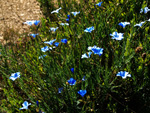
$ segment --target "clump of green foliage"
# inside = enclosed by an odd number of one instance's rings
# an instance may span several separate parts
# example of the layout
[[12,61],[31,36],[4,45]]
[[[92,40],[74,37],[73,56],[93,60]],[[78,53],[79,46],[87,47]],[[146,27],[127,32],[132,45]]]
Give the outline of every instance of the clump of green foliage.
[[[80,2],[65,0],[58,0],[57,8],[52,7],[51,0],[38,0],[40,2],[46,17],[41,19],[41,23],[36,27],[31,27],[32,32],[40,34],[36,38],[30,37],[29,40],[9,46],[0,45],[0,76],[2,76],[2,86],[3,93],[0,104],[1,104],[0,108],[2,111],[13,112],[22,112],[20,113],[29,112],[39,112],[39,108],[46,113],[55,112],[68,112],[66,113],[75,112],[85,112],[110,113],[108,112],[117,113],[124,113],[131,112],[131,113],[142,112],[147,113],[150,109],[150,75],[149,77],[150,69],[150,42],[149,27],[150,23],[147,21],[140,27],[134,27],[135,24],[148,19],[148,14],[141,14],[139,9],[149,6],[149,2],[144,0],[105,0],[100,7],[94,5],[99,2],[85,0]],[[67,44],[60,43],[58,47],[44,53],[41,50],[42,47],[46,46],[53,47],[43,43],[45,41],[49,41],[55,38],[58,43],[64,38],[68,40]],[[81,56],[88,51],[87,48],[94,45],[104,49],[103,54],[100,56],[93,54],[87,59],[81,59]],[[111,39],[110,34],[115,31],[124,33],[124,38],[120,41]],[[127,71],[132,75],[123,80],[121,77],[117,77],[116,74],[121,71]],[[30,109],[19,111],[20,106],[25,100],[33,104],[28,108]],[[10,75],[16,72],[21,72],[20,78],[14,81],[9,79]],[[67,15],[70,15],[69,26],[60,26],[60,23],[65,23],[66,21]],[[124,28],[123,28],[117,24],[125,21],[132,23]],[[95,30],[90,33],[83,32],[89,26],[94,26]],[[77,93],[80,89],[88,91],[83,98]],[[66,81],[73,77],[76,81],[76,84],[72,86]],[[60,7],[63,7],[58,14],[51,14],[50,12]],[[75,18],[70,12],[74,11],[81,11]],[[49,32],[50,27],[60,27],[54,32]],[[63,87],[62,93],[58,93],[58,88]],[[39,56],[46,55],[46,57],[39,59]],[[39,101],[39,106],[35,105],[37,100]],[[74,73],[71,72],[70,68],[74,68]],[[81,80],[85,75],[85,81]]]

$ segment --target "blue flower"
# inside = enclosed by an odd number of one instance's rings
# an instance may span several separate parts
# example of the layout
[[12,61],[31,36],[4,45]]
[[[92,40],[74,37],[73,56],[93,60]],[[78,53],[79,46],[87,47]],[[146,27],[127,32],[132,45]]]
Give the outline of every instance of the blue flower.
[[[145,7],[144,10],[144,14],[146,14],[149,10],[150,12],[150,9],[147,7]],[[141,7],[140,13],[143,13],[143,9]]]
[[85,32],[87,32],[91,33],[94,29],[93,25],[92,27],[87,28],[83,31]]
[[150,12],[150,9],[147,8],[149,7],[145,7],[144,10],[144,14],[146,14],[149,10]]
[[112,39],[121,40],[124,38],[123,35],[125,33],[121,33],[113,32],[114,33],[109,35],[112,36],[113,36]]
[[135,24],[134,27],[137,26],[141,27],[144,22],[145,24],[145,21],[141,22],[139,24]]
[[59,10],[62,9],[61,6],[60,8],[55,10],[51,12],[51,14],[55,13],[59,13]]
[[35,38],[38,34],[39,36],[38,32],[37,34],[31,34],[29,35]]
[[15,72],[17,73],[12,73],[10,77],[8,78],[14,81],[15,80],[18,78],[20,78],[20,72]]
[[103,2],[98,2],[100,3],[95,4],[100,7],[102,3]]
[[68,19],[70,19],[70,15],[67,15]]
[[27,21],[22,24],[25,24],[30,25],[30,26],[34,24],[37,25],[39,25],[37,24],[41,21],[39,20],[35,20],[31,21]]
[[74,68],[71,68],[71,72],[74,73]]
[[37,25],[39,25],[37,24],[41,21],[39,20],[37,21],[35,21],[34,24]]
[[84,95],[88,92],[85,90],[79,90],[78,93],[79,94],[83,97],[84,97]]
[[45,43],[51,45],[52,45],[55,40],[56,42],[56,39],[51,40],[43,43]]
[[37,100],[36,102],[37,106],[39,106],[39,102]]
[[119,73],[115,76],[121,76],[124,80],[126,77],[130,77],[132,76],[128,73],[130,72],[123,71],[119,71],[121,72],[117,72]]
[[58,89],[58,93],[61,93],[63,89],[63,87],[59,88]]
[[45,52],[51,49],[52,51],[52,48],[47,46],[44,47],[40,49],[42,50],[40,51]]
[[82,81],[83,81],[87,80],[85,78],[85,75],[82,79]]
[[61,39],[61,42],[66,44],[67,43],[67,39]]
[[100,57],[103,53],[104,48],[103,50],[103,48],[99,48],[99,47],[94,46],[92,47],[88,47],[88,50],[93,50],[91,51],[95,54],[98,54]]
[[70,19],[68,18],[66,20],[68,23]]
[[88,52],[88,56],[86,53],[81,56],[81,59],[86,58],[90,58],[90,57],[92,53],[93,52]]
[[140,10],[140,13],[144,12],[143,11],[142,7]]
[[60,25],[64,26],[65,25],[69,26],[68,25],[70,24],[66,23],[60,23]]
[[[39,103],[40,102],[36,101],[37,106],[39,107]],[[42,109],[39,109],[39,113],[45,113],[40,110]]]
[[25,102],[21,105],[24,106],[18,110],[24,109],[28,109],[28,106],[32,104],[30,103],[27,102],[27,101],[23,101]]
[[71,85],[75,85],[76,81],[76,80],[72,78],[71,77],[69,81],[68,79],[68,83]]
[[48,31],[52,31],[54,32],[60,27],[53,28],[55,27],[50,27],[50,30]]
[[56,42],[54,44],[57,48],[59,44],[59,42]]
[[78,12],[70,12],[75,16],[80,13],[80,11]]
[[126,25],[130,25],[130,22],[121,22],[117,25],[123,26],[121,27],[125,28]]
[[42,113],[41,109],[39,109],[39,113]]
[[39,60],[40,59],[44,57],[48,55],[42,55],[44,56],[39,56]]

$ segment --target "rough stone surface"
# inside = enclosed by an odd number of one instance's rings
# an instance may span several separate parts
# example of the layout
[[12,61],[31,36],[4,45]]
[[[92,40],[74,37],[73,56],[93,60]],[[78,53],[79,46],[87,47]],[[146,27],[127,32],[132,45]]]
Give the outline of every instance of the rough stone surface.
[[29,26],[27,25],[21,24],[24,22],[30,20],[38,20],[43,16],[41,11],[40,8],[39,3],[35,0],[0,0],[0,40],[2,40],[4,36],[4,32],[10,30],[8,29],[13,29],[15,31],[19,33],[23,33],[29,31]]

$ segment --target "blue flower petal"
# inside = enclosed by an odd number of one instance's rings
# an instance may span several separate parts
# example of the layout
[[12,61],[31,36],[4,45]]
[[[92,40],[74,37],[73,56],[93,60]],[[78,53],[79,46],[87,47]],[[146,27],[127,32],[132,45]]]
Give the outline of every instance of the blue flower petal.
[[20,72],[15,72],[17,73],[12,73],[10,77],[8,78],[14,81],[15,80],[18,78],[20,78]]
[[98,2],[100,3],[95,4],[100,7],[102,3],[103,2]]
[[37,106],[39,106],[39,102],[37,100],[36,102]]
[[59,42],[56,42],[54,44],[57,48],[59,44]]
[[85,32],[89,32],[90,33],[94,30],[94,26],[87,28],[83,31]]
[[68,83],[71,85],[75,85],[76,81],[75,79],[71,78],[68,80]]
[[52,45],[55,40],[56,42],[56,39],[51,40],[43,43],[45,43],[51,45]]
[[117,25],[123,26],[121,27],[125,28],[126,25],[130,25],[130,22],[121,22]]
[[58,89],[58,93],[61,93],[63,89],[63,87],[59,88]]
[[144,14],[146,14],[149,10],[150,12],[150,9],[147,7],[145,7],[144,10]]
[[42,55],[44,56],[39,56],[39,59],[42,59],[40,58],[44,59],[42,58],[48,55]]
[[36,25],[38,25],[38,24],[40,21],[41,20],[37,20],[33,23]]
[[130,72],[123,71],[119,71],[121,72],[117,72],[119,73],[115,76],[121,76],[124,80],[126,77],[130,77],[132,76],[128,73]]
[[68,23],[70,19],[68,18],[66,20]]
[[84,95],[88,92],[85,90],[79,90],[78,93],[79,94],[83,97],[84,97]]
[[27,21],[22,24],[25,24],[30,25],[30,26],[34,24],[37,25],[39,25],[37,24],[41,21],[39,20],[35,20],[31,21]]
[[74,73],[74,68],[71,68],[71,72]]
[[40,51],[45,52],[49,50],[52,50],[52,48],[47,46],[44,47],[40,49],[42,50]]
[[68,19],[70,19],[70,15],[67,15]]
[[144,12],[143,11],[142,7],[140,10],[140,13]]
[[39,36],[38,32],[37,34],[31,34],[29,35],[35,38],[38,34]]
[[88,47],[88,50],[90,50],[95,54],[96,54],[100,56],[103,54],[103,50],[105,49],[101,48],[100,48],[96,46],[92,46],[94,47]]
[[85,75],[82,79],[82,81],[83,81],[87,80],[85,78]]
[[66,44],[67,43],[67,39],[61,39],[61,42]]

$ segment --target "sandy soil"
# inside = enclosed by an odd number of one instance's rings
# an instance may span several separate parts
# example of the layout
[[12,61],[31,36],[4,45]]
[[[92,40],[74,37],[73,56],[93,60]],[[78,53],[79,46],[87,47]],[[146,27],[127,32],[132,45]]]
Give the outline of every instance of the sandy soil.
[[39,3],[35,0],[0,0],[0,40],[2,41],[4,37],[4,33],[5,35],[7,30],[8,31],[10,29],[15,31],[16,32],[21,33],[29,31],[29,26],[27,25],[21,24],[24,22],[28,20],[38,20],[43,16],[41,11],[40,8]]

